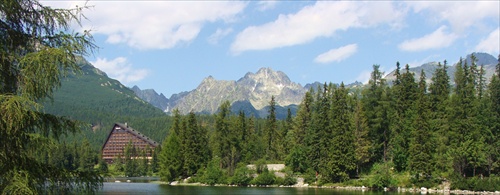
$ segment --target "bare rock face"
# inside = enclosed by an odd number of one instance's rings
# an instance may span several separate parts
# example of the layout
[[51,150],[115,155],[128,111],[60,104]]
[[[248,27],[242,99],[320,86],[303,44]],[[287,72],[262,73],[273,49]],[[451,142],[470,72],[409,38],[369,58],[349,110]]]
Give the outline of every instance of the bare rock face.
[[300,84],[291,82],[287,75],[280,71],[275,71],[269,68],[262,68],[256,73],[248,73],[242,78],[236,81],[217,80],[211,76],[204,79],[198,87],[180,100],[172,107],[179,109],[180,112],[185,114],[191,111],[203,113],[215,113],[223,101],[228,101],[231,103],[249,101],[254,108],[259,110],[268,105],[273,95],[278,105],[283,106],[287,106],[293,104],[299,104],[306,91]]

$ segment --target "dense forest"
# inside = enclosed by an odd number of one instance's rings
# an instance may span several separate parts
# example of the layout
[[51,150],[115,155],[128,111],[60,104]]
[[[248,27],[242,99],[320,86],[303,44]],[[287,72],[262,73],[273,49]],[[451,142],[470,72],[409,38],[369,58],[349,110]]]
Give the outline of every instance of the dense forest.
[[203,117],[191,113],[185,117],[174,112],[173,121],[169,134],[163,143],[159,158],[160,166],[159,172],[163,180],[170,181],[190,177],[194,180],[209,183],[228,183],[237,184],[242,174],[247,172],[244,165],[259,162],[285,162],[291,175],[302,175],[308,182],[320,185],[342,182],[355,185],[363,185],[377,188],[386,187],[436,186],[445,181],[451,181],[452,188],[482,190],[498,190],[500,179],[495,176],[499,171],[500,93],[500,61],[496,68],[496,73],[489,84],[485,82],[483,67],[477,64],[473,55],[471,64],[461,59],[456,67],[455,80],[450,82],[447,62],[440,63],[430,82],[426,84],[426,76],[423,72],[417,80],[407,65],[403,70],[397,62],[396,69],[396,79],[390,86],[384,79],[378,65],[374,65],[368,85],[362,90],[351,92],[342,85],[338,86],[331,84],[310,90],[303,99],[296,116],[289,115],[285,120],[276,120],[274,97],[269,103],[269,116],[265,119],[256,119],[243,113],[230,113],[229,102],[222,104],[217,114]]

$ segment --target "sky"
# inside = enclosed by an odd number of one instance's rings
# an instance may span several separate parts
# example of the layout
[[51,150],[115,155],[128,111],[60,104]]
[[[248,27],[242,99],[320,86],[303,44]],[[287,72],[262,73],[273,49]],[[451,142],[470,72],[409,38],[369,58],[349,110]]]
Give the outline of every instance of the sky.
[[105,0],[91,1],[54,1],[42,1],[42,4],[56,8],[70,8],[90,6],[82,11],[85,16],[80,25],[74,25],[75,32],[90,30],[98,47],[94,54],[86,57],[88,61],[111,77],[130,87],[136,85],[143,89],[152,89],[169,97],[174,94],[195,89],[205,77],[212,76],[218,80],[237,80],[249,72],[257,72],[262,66],[286,73],[292,81],[303,85],[315,82],[351,83],[356,81],[367,82],[374,64],[380,65],[382,71],[388,73],[394,69],[396,62],[414,67],[429,62],[446,60],[453,63],[473,52],[486,52],[498,58],[500,51],[500,2],[495,0],[487,1],[272,1],[132,1]]

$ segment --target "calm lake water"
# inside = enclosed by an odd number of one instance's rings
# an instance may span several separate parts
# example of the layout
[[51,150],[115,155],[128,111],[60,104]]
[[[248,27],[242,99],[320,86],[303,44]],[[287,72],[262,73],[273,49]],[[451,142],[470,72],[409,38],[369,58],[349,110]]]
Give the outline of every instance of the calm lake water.
[[[105,182],[103,188],[98,194],[115,195],[121,195],[152,194],[163,194],[186,195],[262,195],[260,194],[269,195],[370,195],[397,194],[395,193],[389,193],[366,191],[365,192],[359,191],[346,191],[331,189],[303,188],[285,188],[271,187],[267,188],[247,187],[225,187],[203,186],[173,186],[154,183],[131,183],[123,182],[119,183],[109,182]],[[397,193],[400,194],[406,194],[404,193]]]

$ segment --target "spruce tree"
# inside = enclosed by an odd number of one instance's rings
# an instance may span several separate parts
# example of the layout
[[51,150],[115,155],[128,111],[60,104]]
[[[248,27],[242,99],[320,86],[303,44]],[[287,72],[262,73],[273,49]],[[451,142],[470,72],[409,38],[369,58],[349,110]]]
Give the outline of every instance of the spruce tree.
[[173,122],[172,127],[168,136],[162,144],[161,151],[159,158],[159,168],[160,166],[159,174],[162,181],[166,181],[168,182],[173,181],[182,175],[182,171],[184,159],[183,151],[183,147],[181,139],[178,135],[181,131],[181,117],[178,110],[176,108],[173,112]]
[[354,130],[355,140],[354,144],[355,144],[356,171],[356,176],[359,176],[360,172],[362,172],[362,168],[369,162],[371,155],[370,150],[371,152],[371,145],[370,140],[368,136],[368,127],[367,120],[364,114],[361,100],[355,100],[356,107],[355,107],[352,121]]
[[430,112],[429,108],[430,104],[426,89],[427,89],[425,78],[425,74],[422,69],[417,95],[416,106],[416,118],[413,123],[414,128],[411,133],[411,137],[409,145],[409,161],[408,163],[410,172],[412,173],[417,182],[430,179],[433,168],[432,156],[434,152],[434,148],[433,144],[434,142],[431,129],[430,128],[429,120]]
[[72,24],[79,24],[84,7],[72,9],[56,9],[46,6],[35,0],[3,0],[0,7],[0,137],[0,184],[0,194],[49,194],[94,193],[102,186],[102,177],[94,170],[70,170],[57,167],[37,158],[37,151],[50,149],[62,135],[79,132],[79,125],[74,121],[67,118],[44,113],[41,103],[46,98],[51,99],[55,89],[61,85],[61,81],[69,74],[79,72],[78,59],[91,53],[95,47],[93,40],[88,31],[81,33],[72,33]]
[[324,176],[331,182],[340,182],[348,180],[351,172],[355,169],[356,165],[355,148],[355,135],[350,121],[352,113],[350,109],[348,91],[342,82],[340,87],[334,90],[334,95],[332,99],[331,112],[331,118],[332,138],[329,146],[327,150],[329,159],[327,159],[328,171]]
[[390,94],[385,79],[382,78],[383,73],[379,69],[379,65],[374,65],[368,85],[368,87],[363,92],[363,97],[362,99],[364,112],[367,119],[369,130],[369,136],[371,139],[373,155],[371,161],[376,162],[381,160],[385,162],[388,160],[388,147],[390,138],[389,123],[389,118],[391,109],[389,102]]
[[231,132],[229,119],[230,115],[230,104],[228,100],[222,103],[216,116],[215,126],[216,146],[216,150],[213,154],[221,158],[220,163],[221,163],[220,168],[227,168],[230,164],[231,158],[230,160],[232,144],[231,136],[235,136]]
[[449,144],[449,131],[448,114],[447,110],[449,103],[449,99],[451,91],[450,80],[447,71],[447,61],[444,61],[443,65],[439,63],[431,79],[431,82],[429,86],[429,102],[430,111],[429,125],[434,137],[436,138],[436,151],[433,157],[435,164],[435,170],[439,173],[443,173],[447,172],[449,162],[448,157],[446,154],[448,150]]
[[278,152],[279,142],[277,133],[278,125],[277,127],[276,110],[276,103],[275,98],[273,95],[269,104],[268,113],[266,127],[265,139],[266,141],[266,152],[269,160],[279,160],[280,157]]

